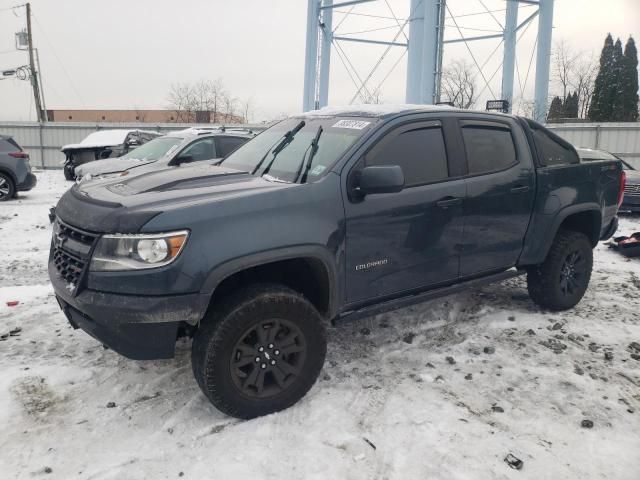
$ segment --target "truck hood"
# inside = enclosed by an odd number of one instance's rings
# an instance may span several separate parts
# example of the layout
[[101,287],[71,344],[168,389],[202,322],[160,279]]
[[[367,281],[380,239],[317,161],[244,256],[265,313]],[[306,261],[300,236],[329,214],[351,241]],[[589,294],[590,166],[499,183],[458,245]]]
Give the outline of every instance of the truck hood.
[[265,191],[295,187],[294,184],[272,182],[238,170],[216,166],[210,163],[205,164],[159,170],[130,176],[123,176],[78,184],[74,186],[63,195],[56,208],[56,214],[68,223],[91,231],[109,233],[128,233],[137,232],[150,219],[168,209],[178,209],[197,204],[217,202],[235,197],[255,195]]
[[95,176],[119,173],[130,169],[137,168],[155,162],[159,160],[145,160],[130,158],[110,158],[108,159],[98,160],[86,163],[75,168],[76,177],[81,178],[87,175]]

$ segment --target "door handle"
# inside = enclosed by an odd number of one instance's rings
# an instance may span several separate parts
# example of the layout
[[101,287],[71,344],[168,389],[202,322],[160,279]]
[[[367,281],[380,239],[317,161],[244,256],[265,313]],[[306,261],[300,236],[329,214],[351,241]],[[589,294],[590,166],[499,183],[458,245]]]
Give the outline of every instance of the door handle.
[[521,193],[528,192],[530,189],[530,187],[525,185],[526,186],[517,186],[510,189],[510,192],[515,194],[516,193]]
[[461,198],[445,198],[447,199],[443,199],[436,202],[436,206],[445,209],[452,206],[459,205],[463,202]]

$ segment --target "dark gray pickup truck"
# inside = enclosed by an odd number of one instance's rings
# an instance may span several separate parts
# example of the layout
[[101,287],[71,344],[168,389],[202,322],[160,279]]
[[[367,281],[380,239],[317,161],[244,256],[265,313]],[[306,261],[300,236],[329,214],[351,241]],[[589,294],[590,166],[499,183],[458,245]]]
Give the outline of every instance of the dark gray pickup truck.
[[249,418],[288,408],[306,394],[322,369],[326,350],[325,324],[329,321],[375,314],[525,273],[531,299],[545,309],[560,310],[573,307],[582,298],[590,280],[593,247],[614,233],[624,185],[620,161],[580,164],[575,148],[538,124],[522,118],[439,107],[374,107],[318,110],[279,122],[219,162],[73,186],[58,202],[48,270],[58,301],[70,322],[121,354],[134,359],[172,358],[177,337],[192,336],[192,369],[202,390],[215,406],[230,415]]

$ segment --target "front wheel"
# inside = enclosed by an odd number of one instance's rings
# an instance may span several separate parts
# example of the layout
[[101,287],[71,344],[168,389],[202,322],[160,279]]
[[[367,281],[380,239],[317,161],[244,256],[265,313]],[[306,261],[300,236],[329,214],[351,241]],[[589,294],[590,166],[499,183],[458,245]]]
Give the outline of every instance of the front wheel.
[[527,277],[528,292],[533,301],[542,307],[557,311],[572,308],[581,300],[589,284],[593,263],[593,254],[591,242],[583,233],[565,230],[560,230],[557,235],[544,262],[529,269]]
[[287,408],[302,398],[315,382],[322,368],[326,352],[326,333],[322,318],[312,304],[298,293],[281,285],[259,285],[242,290],[221,305],[208,315],[194,337],[192,352],[192,366],[195,378],[203,392],[218,409],[229,415],[240,418],[254,418]]

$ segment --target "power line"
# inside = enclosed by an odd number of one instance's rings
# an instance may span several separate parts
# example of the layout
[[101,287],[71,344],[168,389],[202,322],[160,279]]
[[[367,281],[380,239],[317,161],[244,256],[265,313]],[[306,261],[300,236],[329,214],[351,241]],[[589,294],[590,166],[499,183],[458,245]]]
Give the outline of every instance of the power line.
[[39,21],[37,16],[33,15],[35,22],[38,26],[40,31],[45,39],[51,50],[68,80],[71,87],[75,94],[78,98],[83,106],[87,106],[86,105],[82,97],[79,93],[71,77],[56,52],[56,51]]
[[15,10],[22,7],[25,7],[26,4],[22,4],[18,5],[10,7],[1,8],[0,11],[1,12]]

